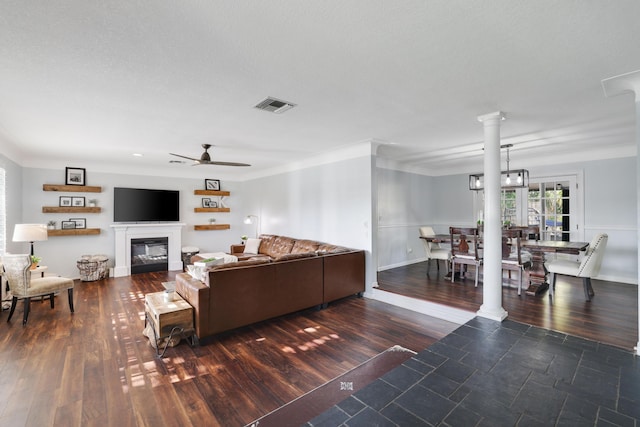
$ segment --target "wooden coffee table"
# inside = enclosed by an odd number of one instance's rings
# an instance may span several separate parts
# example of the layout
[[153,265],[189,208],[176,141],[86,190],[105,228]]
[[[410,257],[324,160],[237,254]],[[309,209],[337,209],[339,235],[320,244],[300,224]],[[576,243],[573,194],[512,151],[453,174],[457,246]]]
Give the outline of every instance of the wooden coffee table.
[[[153,340],[151,343],[156,350],[157,356],[163,357],[166,350],[173,338],[191,338],[191,345],[197,345],[198,341],[193,324],[193,307],[188,303],[176,292],[172,292],[173,300],[169,301],[165,300],[165,291],[145,294],[145,331],[149,325],[153,332]],[[166,339],[162,352],[160,352],[161,342]]]

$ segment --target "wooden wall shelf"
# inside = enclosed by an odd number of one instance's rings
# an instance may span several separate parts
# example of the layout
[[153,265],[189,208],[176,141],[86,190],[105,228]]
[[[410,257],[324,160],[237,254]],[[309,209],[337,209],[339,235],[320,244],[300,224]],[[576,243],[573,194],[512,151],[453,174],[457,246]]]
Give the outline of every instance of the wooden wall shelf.
[[194,194],[197,195],[221,196],[230,196],[230,192],[229,191],[225,191],[205,190],[194,190]]
[[47,191],[70,192],[87,192],[100,193],[103,189],[99,186],[89,186],[67,185],[61,185],[43,184],[43,191]]
[[194,225],[194,230],[200,230],[198,231],[207,230],[223,230],[230,229],[230,224],[208,224],[206,225]]
[[85,229],[64,229],[48,230],[48,236],[65,236],[86,235],[96,235],[100,234],[101,229],[97,228],[89,228]]
[[209,212],[230,212],[230,208],[205,208],[199,207],[201,208],[194,208],[194,212],[198,213]]
[[57,207],[45,206],[41,208],[43,213],[101,213],[101,207]]

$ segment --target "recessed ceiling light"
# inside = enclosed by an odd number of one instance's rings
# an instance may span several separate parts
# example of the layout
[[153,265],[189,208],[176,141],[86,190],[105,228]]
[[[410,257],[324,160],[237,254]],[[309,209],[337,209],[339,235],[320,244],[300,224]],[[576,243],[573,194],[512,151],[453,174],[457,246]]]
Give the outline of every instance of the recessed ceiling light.
[[143,154],[139,153],[133,153],[133,156],[138,157],[143,157]]

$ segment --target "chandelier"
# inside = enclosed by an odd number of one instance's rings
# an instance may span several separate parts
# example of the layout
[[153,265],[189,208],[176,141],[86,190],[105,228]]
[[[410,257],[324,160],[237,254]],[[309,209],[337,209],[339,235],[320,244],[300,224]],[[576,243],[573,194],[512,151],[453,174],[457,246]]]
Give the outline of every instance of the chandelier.
[[[501,184],[501,188],[523,188],[529,186],[529,172],[525,169],[510,170],[510,159],[509,150],[512,146],[512,144],[504,144],[500,148],[506,148],[507,152],[507,162],[506,160],[507,167],[506,171],[501,171],[501,176],[500,180]],[[484,190],[484,173],[478,173],[469,175],[469,189],[475,191]]]

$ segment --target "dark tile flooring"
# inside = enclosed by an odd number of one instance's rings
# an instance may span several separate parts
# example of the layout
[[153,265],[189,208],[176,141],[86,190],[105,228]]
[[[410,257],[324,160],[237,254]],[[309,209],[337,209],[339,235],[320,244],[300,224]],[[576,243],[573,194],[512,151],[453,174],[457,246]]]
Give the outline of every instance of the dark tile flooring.
[[577,426],[640,426],[640,358],[624,350],[560,333],[507,320],[501,323],[481,318],[475,318],[455,331],[309,422],[307,426]]

